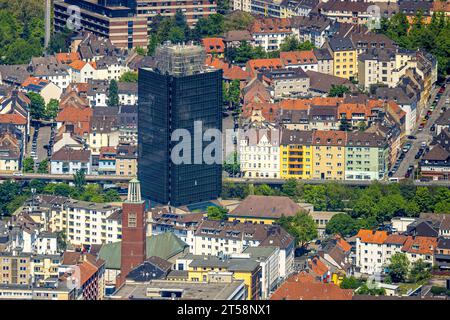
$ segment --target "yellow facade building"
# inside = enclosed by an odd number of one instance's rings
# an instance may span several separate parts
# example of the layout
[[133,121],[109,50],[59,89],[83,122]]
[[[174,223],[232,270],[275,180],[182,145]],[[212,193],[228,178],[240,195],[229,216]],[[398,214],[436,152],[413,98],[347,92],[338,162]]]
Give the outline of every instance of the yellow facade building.
[[350,39],[348,38],[338,38],[336,37],[329,40],[327,46],[332,54],[333,60],[333,75],[339,77],[348,79],[352,79],[356,78],[357,74],[357,52]]
[[247,289],[247,300],[259,300],[260,275],[261,269],[259,262],[250,258],[232,258],[224,260],[214,256],[192,256],[188,268],[188,281],[199,282],[208,282],[212,281],[216,282],[218,277],[224,277],[231,276],[236,280],[243,280]]
[[280,176],[284,179],[294,178],[299,179],[311,179],[313,173],[312,131],[302,131],[284,130],[282,134],[280,149]]
[[313,153],[314,169],[312,179],[331,180],[345,180],[345,156],[346,132],[340,131],[315,131],[313,135]]

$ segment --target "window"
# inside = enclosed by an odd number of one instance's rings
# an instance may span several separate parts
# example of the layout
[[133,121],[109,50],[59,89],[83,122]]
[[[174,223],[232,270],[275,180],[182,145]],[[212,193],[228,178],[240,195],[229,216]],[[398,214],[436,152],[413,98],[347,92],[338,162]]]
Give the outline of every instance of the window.
[[135,228],[137,224],[136,221],[136,213],[130,213],[128,216],[128,227],[133,228]]

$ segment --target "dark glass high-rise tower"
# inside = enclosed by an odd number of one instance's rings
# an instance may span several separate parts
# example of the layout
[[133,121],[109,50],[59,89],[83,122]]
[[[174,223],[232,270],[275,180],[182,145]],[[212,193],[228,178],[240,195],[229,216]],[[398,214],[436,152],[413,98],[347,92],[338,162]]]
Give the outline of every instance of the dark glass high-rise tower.
[[[221,187],[222,168],[221,164],[174,164],[171,159],[172,148],[179,142],[171,142],[172,133],[177,129],[186,129],[191,135],[191,159],[194,160],[194,122],[201,121],[203,134],[207,129],[215,129],[222,130],[222,70],[209,70],[204,68],[204,55],[202,47],[191,45],[165,45],[156,49],[155,58],[155,67],[151,69],[144,68],[139,70],[138,135],[138,176],[141,183],[142,196],[159,203],[177,206],[200,202],[220,197]],[[204,140],[200,152],[211,142]],[[221,151],[221,138],[218,143]]]

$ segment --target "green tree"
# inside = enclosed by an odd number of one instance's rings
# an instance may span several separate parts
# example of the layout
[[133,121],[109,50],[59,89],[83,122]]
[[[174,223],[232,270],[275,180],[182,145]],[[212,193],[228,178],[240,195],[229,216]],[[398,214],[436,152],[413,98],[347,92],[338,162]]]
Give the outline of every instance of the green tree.
[[327,210],[327,204],[326,187],[323,185],[304,185],[302,188],[303,198],[305,202],[313,204],[314,207],[316,211],[323,211]]
[[29,157],[28,157],[24,159],[22,165],[22,171],[25,173],[33,173],[34,171],[34,166],[35,164],[33,158]]
[[37,172],[41,174],[45,174],[48,173],[48,169],[49,163],[48,159],[45,159],[41,161],[38,166]]
[[308,242],[316,238],[318,234],[317,231],[317,227],[313,219],[308,213],[304,212],[298,212],[295,216],[287,217],[283,216],[279,219],[277,223],[279,224],[296,239],[296,241],[300,246],[304,246]]
[[186,37],[184,31],[181,27],[175,26],[170,29],[168,36],[168,40],[169,40],[173,43],[180,43],[186,40]]
[[343,116],[340,121],[339,130],[342,131],[351,131],[352,129],[352,125],[347,119],[345,116]]
[[120,195],[119,194],[117,190],[113,189],[110,189],[106,191],[104,195],[104,201],[107,202],[117,202],[121,201]]
[[332,217],[326,226],[326,233],[331,235],[338,234],[344,237],[348,236],[352,236],[356,234],[359,229],[356,221],[352,217],[347,214],[343,213],[338,213]]
[[340,288],[345,289],[352,289],[354,290],[360,287],[363,283],[360,279],[355,278],[354,276],[349,276],[351,277],[344,277],[340,285]]
[[59,101],[56,99],[51,99],[47,105],[46,105],[44,113],[44,118],[48,119],[49,120],[54,120],[58,114],[59,108]]
[[422,213],[423,212],[429,212],[431,208],[432,200],[433,202],[432,196],[430,190],[426,187],[417,187],[416,192],[414,199],[414,200],[418,205]]
[[345,93],[346,94],[350,92],[350,90],[347,86],[343,85],[332,85],[328,94],[329,97],[343,97]]
[[280,45],[280,51],[282,52],[297,51],[304,51],[311,50],[315,47],[314,46],[311,42],[308,41],[301,43],[296,36],[287,36]]
[[228,211],[226,208],[222,207],[213,206],[209,206],[207,209],[207,215],[208,219],[213,220],[227,220],[227,215]]
[[108,106],[117,106],[119,105],[118,86],[118,85],[116,80],[112,79],[110,82],[109,88],[108,101]]
[[76,189],[80,191],[82,191],[84,188],[86,184],[85,172],[82,170],[77,170],[75,174],[73,176],[73,181]]
[[393,282],[403,282],[406,280],[408,273],[410,263],[405,253],[396,253],[391,257],[391,261],[388,267],[389,272],[388,273]]
[[266,184],[261,184],[255,188],[255,195],[261,195],[268,196],[273,195],[274,192],[270,186]]
[[119,81],[122,82],[137,82],[138,80],[138,72],[131,71],[127,71],[129,72],[125,72],[120,78]]
[[287,196],[293,199],[297,199],[297,198],[299,195],[299,188],[298,181],[295,179],[293,178],[289,178],[282,186],[282,192]]
[[417,261],[412,263],[410,272],[408,278],[409,282],[416,283],[425,280],[429,279],[431,276],[431,264],[425,262],[421,259],[417,260]]
[[238,158],[238,152],[236,151],[234,151],[225,162],[223,165],[223,170],[230,174],[231,175],[235,175],[235,174],[240,172],[240,162]]
[[43,98],[40,94],[32,92],[28,92],[27,95],[31,102],[30,105],[30,113],[32,118],[38,120],[44,117],[45,115],[45,108],[46,108],[44,99]]

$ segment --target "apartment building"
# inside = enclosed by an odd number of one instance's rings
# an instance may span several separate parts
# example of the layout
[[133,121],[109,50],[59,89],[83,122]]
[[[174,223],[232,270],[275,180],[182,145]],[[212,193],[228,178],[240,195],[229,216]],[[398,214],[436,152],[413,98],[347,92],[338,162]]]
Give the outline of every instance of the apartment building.
[[334,37],[326,43],[326,46],[330,51],[333,57],[333,75],[336,76],[348,79],[354,79],[357,74],[357,52],[349,38]]
[[335,34],[338,28],[338,24],[334,22],[330,19],[322,15],[310,15],[304,16],[300,15],[296,15],[290,18],[291,26],[293,34],[302,42],[306,42],[308,41],[313,44],[317,48],[321,48],[325,43],[328,38]]
[[254,46],[258,46],[262,47],[266,51],[274,51],[280,49],[280,46],[285,39],[286,38],[292,35],[292,32],[289,19],[265,18],[255,20],[250,29],[251,34],[253,39],[252,43]]
[[0,134],[0,172],[5,173],[12,173],[17,171],[20,169],[22,157],[21,152],[20,143],[14,136],[7,132],[5,132]]
[[303,51],[299,51],[281,52],[280,57],[282,60],[284,65],[288,68],[301,68],[304,72],[309,70],[314,71],[318,71],[318,62],[314,53],[313,50],[307,50]]
[[53,154],[50,160],[50,174],[65,174],[72,175],[79,171],[83,171],[87,175],[91,174],[92,165],[91,158],[91,152],[88,150],[78,150],[65,147],[59,150]]
[[137,147],[134,145],[122,144],[117,146],[116,161],[116,175],[127,176],[137,176],[137,169],[138,165],[137,160]]
[[332,20],[342,23],[356,24],[361,25],[367,25],[370,21],[373,16],[370,7],[373,3],[358,0],[354,1],[328,0],[330,1],[322,2],[318,7],[318,12]]
[[388,169],[388,147],[387,140],[379,134],[355,131],[353,132],[348,132],[345,150],[345,180],[375,180],[382,179],[385,175]]
[[322,48],[318,49],[316,48],[312,50],[317,61],[317,72],[329,75],[333,75],[334,74],[333,63],[333,57],[330,52],[327,48]]
[[294,178],[299,179],[311,179],[314,169],[312,157],[313,156],[312,143],[312,138],[313,134],[312,131],[283,130],[280,147],[280,177],[284,179]]
[[71,199],[67,199],[63,204],[60,210],[56,210],[52,212],[52,217],[50,227],[52,231],[60,231],[64,230],[68,240],[71,244],[80,246],[84,244],[99,244],[116,242],[121,239],[121,217],[120,208],[109,204],[95,203]]
[[313,147],[312,145],[313,161],[313,170],[312,179],[318,179],[345,180],[345,147],[347,139],[347,133],[342,131],[334,131],[314,131],[312,139]]
[[279,178],[279,130],[261,130],[251,130],[248,132],[244,133],[244,136],[240,138],[239,144],[240,156],[240,167],[245,177],[254,178]]
[[389,234],[385,231],[378,231],[361,229],[356,236],[356,266],[360,273],[367,274],[384,273],[390,262],[393,255],[397,253],[401,253],[405,254],[411,264],[420,260],[433,265],[435,252],[438,245],[438,240],[436,237],[414,236],[409,236],[398,234]]
[[414,55],[407,54],[407,52],[401,51],[396,52],[388,49],[379,49],[375,48],[367,50],[367,53],[360,54],[358,57],[358,82],[368,90],[372,85],[383,84],[391,88],[396,87],[399,83],[400,79],[405,73],[408,68],[415,68],[416,64]]
[[289,98],[297,98],[306,96],[309,91],[309,77],[302,68],[296,68],[292,69],[285,68],[276,70],[261,72],[257,77],[264,83],[268,85],[268,88],[274,101]]

